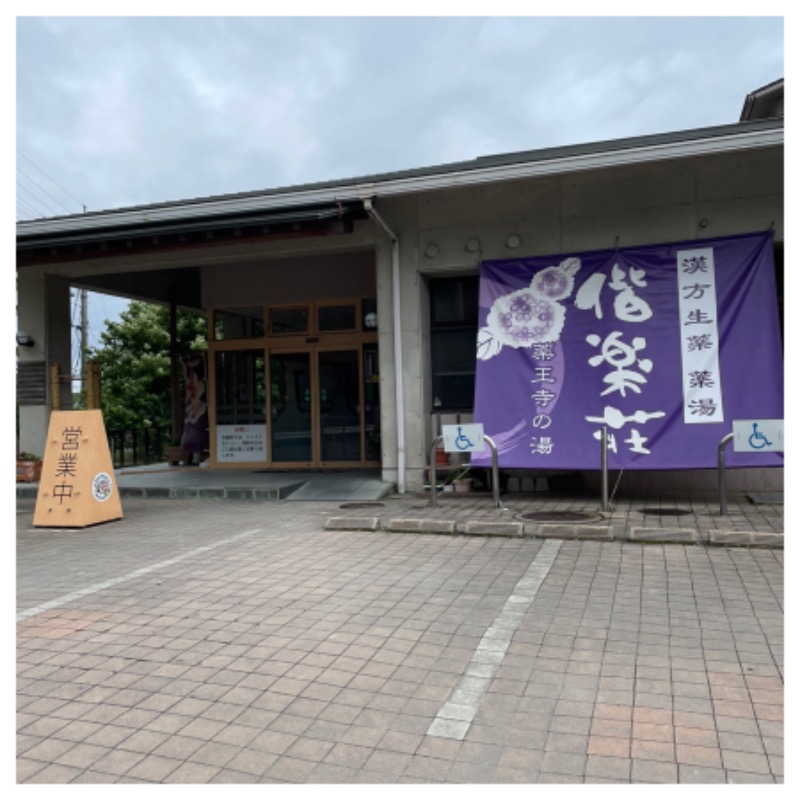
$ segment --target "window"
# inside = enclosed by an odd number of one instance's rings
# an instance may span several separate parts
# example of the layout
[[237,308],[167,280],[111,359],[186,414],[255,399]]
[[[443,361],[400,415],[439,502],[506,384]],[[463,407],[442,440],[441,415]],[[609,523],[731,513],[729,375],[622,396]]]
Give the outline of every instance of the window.
[[216,420],[218,425],[262,424],[266,422],[265,367],[263,350],[250,350],[216,351],[215,356],[216,390]]
[[220,310],[214,311],[214,340],[221,341],[235,339],[260,338],[264,336],[263,309],[259,307]]
[[457,278],[431,279],[429,283],[431,318],[430,325],[433,407],[438,410],[449,411],[468,411],[473,408],[476,359],[476,345],[478,322],[478,275]]
[[270,312],[270,332],[273,334],[301,334],[308,333],[309,327],[309,312],[307,307],[291,307],[287,308],[273,308]]
[[355,331],[356,327],[356,304],[348,304],[346,305],[327,305],[319,306],[317,310],[317,332]]

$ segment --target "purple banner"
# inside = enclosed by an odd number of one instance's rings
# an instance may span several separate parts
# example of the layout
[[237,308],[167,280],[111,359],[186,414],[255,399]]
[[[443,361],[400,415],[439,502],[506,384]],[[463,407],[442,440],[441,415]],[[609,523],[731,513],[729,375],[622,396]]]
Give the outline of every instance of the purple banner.
[[[672,469],[717,467],[717,447],[737,419],[783,419],[783,365],[771,233],[759,233],[730,238],[482,263],[474,419],[497,444],[500,467],[536,469],[598,469],[600,465],[600,431],[604,425],[609,433],[609,469]],[[728,447],[725,464],[734,467],[783,465],[783,453],[735,453]],[[490,465],[489,453],[471,458],[473,464]]]

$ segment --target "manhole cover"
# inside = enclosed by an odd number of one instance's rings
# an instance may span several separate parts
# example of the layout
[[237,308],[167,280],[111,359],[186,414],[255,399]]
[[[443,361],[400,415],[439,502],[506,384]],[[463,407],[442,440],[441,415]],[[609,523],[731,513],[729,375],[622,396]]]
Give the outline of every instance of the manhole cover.
[[376,507],[383,507],[384,504],[379,502],[354,502],[350,503],[346,503],[339,506],[339,508],[344,509],[356,509]]
[[648,515],[671,516],[689,515],[693,513],[690,510],[677,508],[641,508],[641,513]]
[[522,519],[551,522],[572,521],[584,521],[597,518],[597,515],[579,512],[563,511],[542,511],[540,512],[531,512],[519,515]]

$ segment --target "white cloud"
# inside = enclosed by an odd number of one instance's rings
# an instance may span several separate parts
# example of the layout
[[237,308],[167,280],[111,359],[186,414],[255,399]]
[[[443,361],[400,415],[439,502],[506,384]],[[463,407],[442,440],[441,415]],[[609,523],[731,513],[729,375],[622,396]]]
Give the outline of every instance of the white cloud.
[[783,75],[782,19],[778,18],[388,17],[66,18],[30,17],[17,21],[18,149],[91,208],[107,208],[342,178],[471,158],[482,155],[736,122],[746,93]]

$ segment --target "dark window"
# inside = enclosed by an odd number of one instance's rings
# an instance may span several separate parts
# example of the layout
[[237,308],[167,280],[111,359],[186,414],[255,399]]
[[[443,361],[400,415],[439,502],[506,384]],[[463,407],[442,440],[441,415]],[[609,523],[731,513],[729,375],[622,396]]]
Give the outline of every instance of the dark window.
[[478,292],[479,280],[477,276],[430,280],[432,392],[434,409],[446,411],[468,411],[473,409],[476,357],[476,343],[478,323]]
[[259,338],[264,336],[263,310],[260,306],[251,308],[223,309],[214,311],[214,337],[216,341],[223,341],[232,339],[253,338]]
[[237,350],[235,351],[217,351],[215,355],[217,425],[227,425],[262,424],[266,422],[265,367],[264,350]]
[[352,304],[348,305],[326,306],[320,306],[318,309],[318,321],[317,330],[321,332],[340,331],[351,331],[356,329],[356,306]]
[[275,308],[270,311],[270,330],[272,334],[302,334],[308,332],[308,322],[309,316],[307,307],[298,307],[294,308]]

